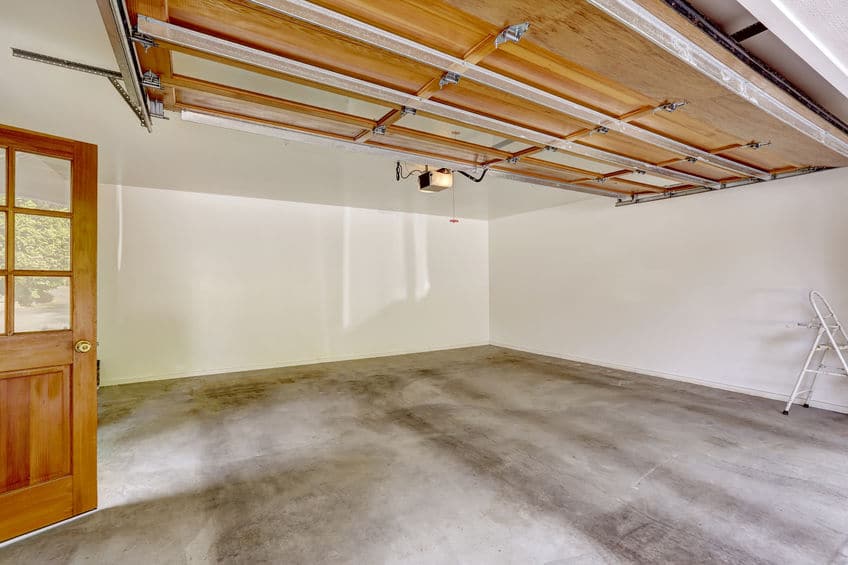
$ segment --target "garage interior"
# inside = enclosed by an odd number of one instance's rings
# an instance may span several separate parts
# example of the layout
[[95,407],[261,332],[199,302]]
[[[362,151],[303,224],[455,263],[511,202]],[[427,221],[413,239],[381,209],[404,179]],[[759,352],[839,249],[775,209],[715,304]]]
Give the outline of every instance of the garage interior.
[[[0,343],[77,329],[53,319],[64,292],[36,290],[25,304],[23,280],[62,274],[79,290],[72,267],[20,266],[32,253],[23,216],[65,219],[74,230],[96,229],[96,332],[85,341],[97,360],[96,504],[75,504],[45,529],[15,525],[14,497],[60,475],[12,472],[18,459],[36,469],[36,449],[21,453],[13,381],[31,377],[0,360],[0,539],[0,563],[76,562],[481,563],[848,563],[847,341],[837,316],[848,316],[848,237],[842,193],[848,186],[848,9],[828,0],[572,0],[537,5],[511,0],[73,0],[65,9],[42,0],[0,6],[0,124],[98,145],[96,220],[74,210],[18,202],[21,195],[43,198],[80,166],[64,169],[48,158],[28,162],[11,142],[2,154],[6,174],[0,206]],[[26,430],[43,429],[33,407]]]

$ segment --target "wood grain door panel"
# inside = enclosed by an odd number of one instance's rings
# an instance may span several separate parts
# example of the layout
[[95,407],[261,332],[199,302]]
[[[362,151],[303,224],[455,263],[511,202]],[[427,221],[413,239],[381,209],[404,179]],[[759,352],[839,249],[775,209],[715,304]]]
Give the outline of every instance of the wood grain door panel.
[[[96,461],[96,236],[97,146],[0,125],[0,148],[4,182],[0,182],[0,214],[5,220],[1,234],[5,255],[0,262],[0,280],[5,284],[0,295],[4,322],[0,327],[0,542],[97,507]],[[93,347],[75,350],[75,342],[88,341]]]
[[0,459],[0,494],[13,490],[38,484],[69,475],[71,470],[70,411],[71,403],[70,366],[3,374],[0,378]]

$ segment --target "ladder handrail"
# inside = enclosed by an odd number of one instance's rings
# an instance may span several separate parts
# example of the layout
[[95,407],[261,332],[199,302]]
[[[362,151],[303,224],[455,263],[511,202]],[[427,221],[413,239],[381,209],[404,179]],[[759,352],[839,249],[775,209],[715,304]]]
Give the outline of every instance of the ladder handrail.
[[848,336],[846,336],[844,329],[834,311],[827,300],[817,290],[811,290],[809,296],[810,302],[819,320],[843,366],[848,370],[848,364],[842,352],[837,346],[837,342],[818,305],[816,299],[817,298],[822,302],[827,309],[828,315],[832,320],[837,329],[842,333],[842,338],[848,342]]
[[[848,348],[848,338],[844,328],[827,300],[817,291],[811,290],[809,294],[810,304],[818,319],[817,335],[810,349],[805,362],[800,372],[793,390],[783,411],[783,415],[788,415],[793,404],[800,395],[806,394],[804,406],[808,408],[816,382],[816,377],[821,374],[836,376],[848,376],[848,364],[842,351]],[[829,350],[834,350],[842,365],[842,369],[827,367],[823,364]],[[800,390],[807,375],[810,375],[809,386],[806,390]],[[838,343],[835,334],[838,330],[844,343]],[[813,359],[820,353],[815,369],[813,367]],[[815,323],[810,323],[803,326],[813,328]],[[826,314],[822,312],[822,308],[826,310]],[[823,340],[826,335],[827,341]]]

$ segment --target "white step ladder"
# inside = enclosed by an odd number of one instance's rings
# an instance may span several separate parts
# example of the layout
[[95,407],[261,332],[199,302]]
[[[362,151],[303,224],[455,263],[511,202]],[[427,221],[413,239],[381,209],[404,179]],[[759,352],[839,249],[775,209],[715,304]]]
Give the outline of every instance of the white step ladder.
[[[783,412],[787,416],[796,399],[802,395],[806,394],[803,406],[808,407],[814,388],[817,376],[821,374],[836,376],[848,377],[848,364],[845,359],[848,354],[848,336],[826,299],[818,291],[811,291],[809,297],[811,305],[819,321],[801,325],[819,330],[799,375],[796,384]],[[824,360],[830,351],[834,351],[842,367],[828,367],[823,364]],[[801,390],[802,385],[809,376],[809,388]]]

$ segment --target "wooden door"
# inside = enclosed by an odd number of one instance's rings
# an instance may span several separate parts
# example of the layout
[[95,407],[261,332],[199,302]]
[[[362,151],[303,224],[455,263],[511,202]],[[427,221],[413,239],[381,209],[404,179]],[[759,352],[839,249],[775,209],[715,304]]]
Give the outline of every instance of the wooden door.
[[30,132],[0,125],[0,320],[0,541],[96,508],[96,330],[95,323],[97,146]]

